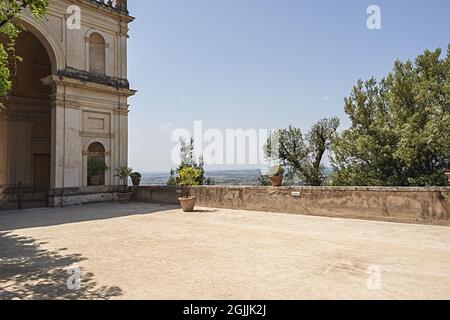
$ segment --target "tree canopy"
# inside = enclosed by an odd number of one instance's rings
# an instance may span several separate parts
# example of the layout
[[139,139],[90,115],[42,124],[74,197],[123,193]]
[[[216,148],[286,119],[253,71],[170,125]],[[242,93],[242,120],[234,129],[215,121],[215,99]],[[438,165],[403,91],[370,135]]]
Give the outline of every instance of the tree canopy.
[[183,171],[184,169],[189,168],[199,173],[196,178],[198,185],[209,185],[214,184],[213,179],[205,178],[204,161],[202,156],[197,160],[194,154],[195,147],[194,140],[192,138],[187,141],[186,139],[180,137],[180,158],[181,162],[176,170],[172,169],[170,172],[170,177],[167,182],[167,186],[173,186],[177,185],[177,177],[180,178],[181,172],[194,172],[192,171]]
[[23,31],[23,27],[16,23],[14,19],[21,14],[21,13],[25,8],[29,8],[30,12],[36,19],[40,19],[45,15],[48,5],[48,0],[2,0],[0,3],[0,39],[2,40],[0,43],[0,98],[6,95],[11,89],[12,84],[11,77],[13,71],[14,73],[16,61],[20,57],[16,57],[14,48],[15,42],[21,31]]
[[269,137],[266,146],[266,153],[269,158],[279,161],[286,169],[288,178],[300,177],[306,185],[318,186],[323,185],[326,181],[326,176],[324,173],[323,159],[325,154],[329,149],[340,123],[339,118],[333,118],[322,120],[313,126],[305,137],[300,129],[291,126],[287,129],[278,130],[274,133],[275,137]]
[[396,61],[392,71],[380,81],[373,79],[358,82],[354,87],[349,97],[345,98],[345,110],[351,121],[350,128],[341,133],[332,145],[334,170],[333,185],[416,186],[447,185],[444,170],[450,169],[450,43],[447,56],[441,59],[442,51],[438,49],[434,51],[427,50],[413,61]]

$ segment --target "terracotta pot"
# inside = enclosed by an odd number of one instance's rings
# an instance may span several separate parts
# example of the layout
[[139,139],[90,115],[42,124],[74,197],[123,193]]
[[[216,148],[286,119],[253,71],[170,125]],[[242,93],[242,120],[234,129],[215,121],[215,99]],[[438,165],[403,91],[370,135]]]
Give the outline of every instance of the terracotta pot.
[[447,178],[449,183],[450,183],[450,171],[448,172],[445,173],[445,174]]
[[123,193],[118,193],[118,200],[120,204],[128,204],[130,201],[132,194],[133,193],[125,193],[121,192]]
[[274,187],[278,187],[282,186],[283,178],[283,176],[272,176],[274,177],[270,177],[271,183],[272,181],[272,186]]
[[185,198],[181,197],[183,198],[179,198],[180,203],[184,212],[192,212],[194,209],[196,202],[196,197],[191,197]]
[[99,175],[91,175],[89,176],[88,177],[88,184],[91,186],[99,186],[101,182],[101,178],[103,178]]
[[134,187],[138,187],[140,185],[141,179],[142,178],[132,178],[132,182]]

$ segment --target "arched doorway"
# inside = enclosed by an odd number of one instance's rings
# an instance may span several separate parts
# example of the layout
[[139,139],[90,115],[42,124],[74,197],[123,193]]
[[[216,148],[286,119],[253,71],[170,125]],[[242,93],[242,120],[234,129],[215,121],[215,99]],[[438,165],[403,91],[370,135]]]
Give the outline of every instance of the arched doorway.
[[90,144],[88,148],[88,179],[88,186],[105,186],[105,173],[107,169],[105,155],[105,148],[102,143],[97,142],[93,142],[95,143]]
[[13,84],[12,91],[4,99],[3,103],[5,107],[2,112],[0,126],[1,135],[0,148],[3,154],[0,160],[0,184],[15,185],[21,183],[24,187],[33,188],[49,188],[51,175],[50,165],[51,161],[51,111],[50,102],[51,88],[42,84],[41,79],[52,74],[52,67],[50,58],[44,46],[32,32],[24,31],[20,35],[16,43],[16,54],[24,60],[18,63],[12,77]]

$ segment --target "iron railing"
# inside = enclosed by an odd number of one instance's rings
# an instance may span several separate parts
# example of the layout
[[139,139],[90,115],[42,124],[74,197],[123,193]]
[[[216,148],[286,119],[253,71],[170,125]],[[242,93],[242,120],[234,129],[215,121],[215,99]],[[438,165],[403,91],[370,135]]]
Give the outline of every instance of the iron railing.
[[32,208],[47,207],[49,206],[49,192],[48,187],[34,187],[28,186],[20,183],[13,185],[0,185],[0,211],[20,210]]

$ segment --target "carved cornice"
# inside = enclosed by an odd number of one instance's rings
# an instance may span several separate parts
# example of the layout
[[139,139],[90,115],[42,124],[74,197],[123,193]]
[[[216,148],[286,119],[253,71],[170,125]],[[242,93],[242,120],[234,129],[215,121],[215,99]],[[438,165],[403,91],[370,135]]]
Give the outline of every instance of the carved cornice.
[[[45,84],[53,87],[61,85],[62,86],[69,86],[91,90],[96,91],[113,94],[118,94],[122,96],[129,97],[135,94],[138,91],[120,87],[119,86],[115,87],[107,84],[94,82],[95,81],[89,81],[82,78],[76,77],[72,75],[62,72],[57,75],[52,75],[40,80]],[[59,101],[65,97],[59,93],[53,95],[54,101]]]
[[98,138],[114,138],[115,136],[114,134],[106,133],[96,133],[90,132],[80,131],[80,137]]
[[127,116],[129,114],[129,110],[127,109],[118,108],[114,110],[114,113],[117,115],[123,115]]
[[85,71],[72,68],[67,68],[64,70],[59,70],[58,73],[59,76],[75,79],[86,82],[91,82],[109,86],[116,88],[129,89],[130,85],[127,79],[122,79],[108,76]]

